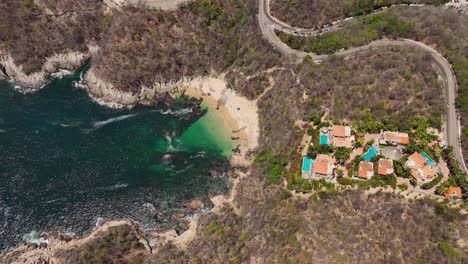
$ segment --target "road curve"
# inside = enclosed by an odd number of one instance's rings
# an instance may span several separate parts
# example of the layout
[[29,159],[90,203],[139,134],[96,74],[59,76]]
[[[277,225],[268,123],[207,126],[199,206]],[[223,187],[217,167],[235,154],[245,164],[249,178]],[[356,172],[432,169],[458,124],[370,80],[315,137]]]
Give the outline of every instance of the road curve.
[[[454,147],[455,155],[463,170],[467,172],[466,165],[463,158],[460,136],[461,132],[458,114],[455,105],[457,90],[457,84],[456,77],[449,62],[439,53],[432,48],[422,43],[408,39],[401,39],[397,40],[380,40],[374,41],[364,46],[352,48],[338,52],[334,54],[346,57],[352,57],[373,47],[394,46],[408,46],[420,48],[430,53],[434,60],[439,72],[443,77],[447,88],[446,95],[447,104],[446,125],[445,137],[447,144]],[[319,33],[315,30],[300,29],[294,28],[274,18],[270,15],[269,4],[270,0],[259,0],[259,7],[258,22],[263,35],[268,41],[282,53],[294,60],[300,61],[308,55],[316,62],[321,62],[330,56],[328,55],[319,55],[312,53],[308,53],[292,49],[280,40],[274,30],[279,30],[290,34],[301,35],[306,34],[310,35]]]

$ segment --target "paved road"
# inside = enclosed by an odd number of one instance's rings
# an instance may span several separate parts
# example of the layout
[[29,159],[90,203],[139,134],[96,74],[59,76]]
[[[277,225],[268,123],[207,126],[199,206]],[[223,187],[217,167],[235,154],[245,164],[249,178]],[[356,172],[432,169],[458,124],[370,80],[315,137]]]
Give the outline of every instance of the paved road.
[[[456,158],[457,158],[465,172],[468,172],[463,158],[460,138],[461,130],[457,111],[455,105],[457,90],[457,81],[450,64],[440,53],[428,46],[422,43],[407,39],[400,39],[398,40],[380,40],[372,42],[367,45],[346,50],[334,53],[341,56],[352,57],[373,47],[378,47],[394,45],[403,46],[411,46],[423,49],[431,54],[440,73],[444,79],[447,88],[446,97],[447,102],[446,129],[446,133],[445,137],[448,144],[454,146]],[[317,62],[321,62],[330,55],[319,55],[312,53],[308,53],[292,49],[280,40],[275,33],[275,30],[280,30],[286,33],[300,35],[307,34],[309,35],[318,33],[319,31],[303,29],[299,30],[279,21],[271,16],[269,8],[269,4],[270,0],[259,0],[259,12],[258,16],[260,28],[265,38],[275,47],[281,52],[289,57],[301,62],[304,57],[309,56]]]

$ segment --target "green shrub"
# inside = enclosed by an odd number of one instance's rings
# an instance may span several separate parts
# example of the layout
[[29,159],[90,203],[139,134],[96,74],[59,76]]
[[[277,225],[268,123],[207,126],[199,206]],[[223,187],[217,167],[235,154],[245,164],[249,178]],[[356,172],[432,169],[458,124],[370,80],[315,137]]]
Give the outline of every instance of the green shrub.
[[427,183],[423,183],[425,184],[421,185],[421,188],[426,190],[429,189],[433,188],[436,185],[442,180],[443,176],[443,175],[439,173],[436,178],[435,178],[431,181]]
[[404,191],[408,190],[408,185],[403,183],[404,184],[400,184],[399,183],[398,188]]
[[285,166],[287,163],[286,159],[280,155],[275,155],[272,151],[268,150],[263,150],[258,153],[256,157],[254,162],[259,165],[263,173],[267,175],[269,183],[274,184],[278,184],[281,177],[287,172]]
[[440,242],[438,245],[438,247],[442,252],[447,259],[450,260],[450,263],[462,263],[462,253],[453,246],[450,242],[447,242],[443,241],[445,242]]
[[285,200],[291,197],[292,195],[290,191],[286,190],[282,190],[280,193],[280,198],[283,200]]
[[353,150],[348,148],[342,147],[338,147],[335,152],[334,156],[340,163],[344,163],[349,157],[352,151]]
[[342,185],[357,185],[359,181],[351,178],[337,178],[337,182]]

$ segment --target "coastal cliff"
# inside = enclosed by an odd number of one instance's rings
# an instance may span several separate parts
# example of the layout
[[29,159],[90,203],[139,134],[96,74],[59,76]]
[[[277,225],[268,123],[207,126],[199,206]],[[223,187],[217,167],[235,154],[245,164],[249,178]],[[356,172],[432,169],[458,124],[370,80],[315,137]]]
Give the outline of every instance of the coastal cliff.
[[[94,13],[95,33],[80,33],[75,43],[82,43],[69,49],[55,49],[27,58],[15,46],[3,44],[4,52],[1,58],[7,74],[27,91],[34,91],[45,85],[50,73],[62,68],[74,69],[90,59],[92,68],[83,76],[81,84],[96,101],[109,106],[130,108],[136,105],[173,100],[169,94],[178,88],[185,89],[187,95],[201,98],[225,117],[226,122],[233,122],[232,132],[240,143],[231,162],[241,168],[232,172],[232,187],[229,196],[216,196],[211,199],[215,209],[206,211],[188,225],[189,229],[180,235],[174,230],[141,235],[140,230],[127,222],[117,224],[124,227],[114,232],[102,227],[89,238],[66,241],[53,240],[61,247],[26,245],[0,256],[0,262],[26,261],[32,252],[36,253],[34,260],[52,256],[58,263],[72,263],[102,257],[102,262],[141,263],[163,263],[176,260],[185,263],[258,263],[269,262],[368,263],[382,262],[409,263],[417,262],[442,263],[452,259],[460,264],[467,253],[468,219],[465,211],[411,192],[391,189],[353,190],[318,182],[305,182],[298,178],[297,149],[304,131],[294,125],[297,121],[313,119],[324,115],[331,119],[410,122],[398,116],[441,116],[436,106],[442,105],[439,86],[432,84],[438,80],[427,57],[413,50],[398,48],[373,49],[351,60],[333,56],[319,65],[306,58],[301,65],[290,64],[261,37],[256,20],[256,0],[224,1],[192,1],[176,11],[151,10],[144,7],[120,6],[111,12],[106,6]],[[30,10],[31,17],[51,1],[37,0],[42,4]],[[426,110],[420,113],[408,115],[405,102],[412,102],[414,111]],[[84,45],[94,39],[98,47],[91,51]],[[417,92],[409,93],[406,87],[417,88]],[[192,204],[200,210],[203,206],[198,201]],[[78,13],[70,14],[75,19],[80,19]]]
[[91,57],[89,52],[73,52],[57,54],[47,58],[39,71],[27,74],[25,72],[22,65],[17,65],[14,60],[11,54],[4,52],[0,52],[0,63],[4,70],[4,77],[14,80],[17,89],[22,92],[34,92],[44,87],[49,81],[50,76],[60,70],[66,70],[75,71],[85,63]]

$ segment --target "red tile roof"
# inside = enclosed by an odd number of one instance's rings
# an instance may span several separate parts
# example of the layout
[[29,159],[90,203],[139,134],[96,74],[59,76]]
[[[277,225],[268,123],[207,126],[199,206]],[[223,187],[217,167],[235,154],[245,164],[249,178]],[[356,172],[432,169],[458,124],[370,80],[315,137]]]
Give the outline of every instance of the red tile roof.
[[328,173],[329,164],[328,161],[324,160],[316,160],[314,166],[314,173],[323,174],[323,175],[327,175]]
[[459,199],[463,198],[462,197],[462,191],[460,187],[456,187],[450,186],[452,187],[449,187],[445,195],[445,197],[449,199],[453,196],[457,197]]
[[410,160],[414,162],[416,167],[420,168],[424,166],[425,165],[427,161],[420,153],[416,152],[414,153],[408,157],[408,160]]
[[380,159],[378,165],[378,174],[383,175],[388,175],[392,173],[393,173],[393,160],[387,159]]
[[400,144],[406,145],[409,144],[409,137],[407,133],[393,132],[384,132],[383,136],[386,141],[394,142]]
[[333,136],[336,137],[346,137],[346,130],[345,126],[334,125],[333,128]]
[[363,161],[359,163],[358,177],[365,179],[368,179],[373,176],[374,172],[373,167],[373,163],[364,161]]

